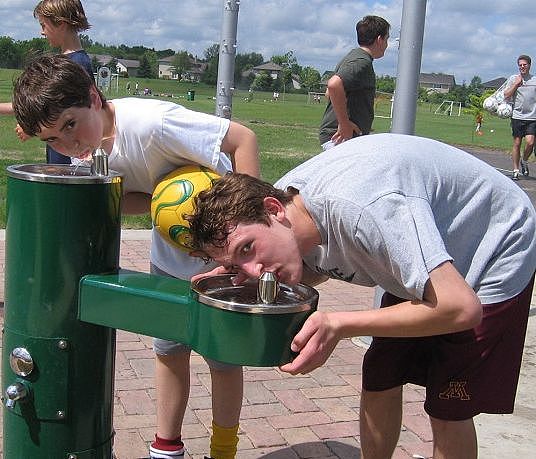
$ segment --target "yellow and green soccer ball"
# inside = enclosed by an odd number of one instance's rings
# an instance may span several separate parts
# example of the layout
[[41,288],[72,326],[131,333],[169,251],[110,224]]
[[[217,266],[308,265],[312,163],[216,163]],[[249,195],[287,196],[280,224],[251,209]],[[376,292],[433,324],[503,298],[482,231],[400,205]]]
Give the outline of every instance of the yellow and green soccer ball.
[[206,167],[194,165],[186,165],[171,172],[158,183],[153,192],[151,204],[151,216],[154,227],[162,237],[174,246],[184,251],[191,252],[191,237],[189,229],[189,224],[183,215],[192,214],[194,209],[194,199],[200,192],[210,188],[215,180],[221,177]]

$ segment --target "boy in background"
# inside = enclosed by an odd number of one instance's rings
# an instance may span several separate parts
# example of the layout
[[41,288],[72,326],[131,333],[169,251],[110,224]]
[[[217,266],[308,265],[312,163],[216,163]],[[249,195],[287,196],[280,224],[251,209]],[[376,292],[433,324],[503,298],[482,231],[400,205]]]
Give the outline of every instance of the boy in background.
[[328,80],[326,94],[328,101],[320,126],[319,137],[323,150],[329,149],[333,146],[357,136],[369,134],[374,118],[374,102],[376,87],[376,78],[373,66],[373,60],[383,57],[388,44],[390,25],[385,19],[377,16],[366,16],[356,23],[356,30],[359,47],[351,50],[337,65],[333,76]]
[[[59,48],[60,52],[83,67],[93,79],[93,71],[90,58],[82,48],[79,36],[80,32],[87,30],[91,27],[87,19],[82,5],[79,0],[41,0],[34,9],[34,17],[38,20],[41,27],[41,34],[45,37],[52,48]],[[46,157],[47,163],[62,164],[70,164],[70,158],[57,152],[47,144],[46,149]],[[12,103],[2,103],[0,107],[0,114],[13,114]],[[16,131],[21,140],[26,140],[28,137],[18,125]]]
[[[65,56],[41,56],[29,65],[15,83],[13,105],[17,119],[24,132],[37,136],[62,154],[80,161],[89,161],[95,149],[101,149],[108,155],[110,168],[122,174],[124,178],[122,208],[124,213],[143,213],[149,211],[152,192],[158,182],[167,174],[178,167],[189,164],[203,165],[220,174],[232,170],[259,177],[259,162],[256,136],[251,130],[235,122],[222,118],[192,111],[170,102],[153,99],[125,98],[107,101],[83,69]],[[190,381],[189,363],[191,349],[179,343],[156,339],[154,343],[156,354],[157,432],[150,448],[151,458],[170,459],[183,457],[184,447],[181,438],[182,423],[189,395]],[[207,360],[211,371],[212,387],[213,429],[210,446],[212,459],[233,459],[236,452],[238,425],[243,393],[242,367]],[[152,272],[185,279],[206,269],[203,263],[169,244],[153,229],[150,260]]]

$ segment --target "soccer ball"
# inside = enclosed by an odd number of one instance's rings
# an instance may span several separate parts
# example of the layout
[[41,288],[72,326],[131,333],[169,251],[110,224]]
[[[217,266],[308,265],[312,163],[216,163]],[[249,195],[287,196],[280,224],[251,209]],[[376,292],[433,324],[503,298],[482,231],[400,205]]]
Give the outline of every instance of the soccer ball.
[[501,118],[510,118],[512,115],[513,110],[511,105],[507,103],[502,103],[498,105],[497,110],[497,115]]
[[491,96],[486,98],[483,102],[483,108],[488,111],[492,113],[496,111],[498,106],[498,102],[496,98],[493,96]]
[[209,188],[220,176],[206,167],[194,165],[187,165],[172,171],[159,182],[153,191],[151,203],[151,215],[153,226],[165,240],[175,247],[187,252],[191,252],[191,236],[189,230],[189,224],[183,215],[193,213],[194,205],[194,199],[200,192]]

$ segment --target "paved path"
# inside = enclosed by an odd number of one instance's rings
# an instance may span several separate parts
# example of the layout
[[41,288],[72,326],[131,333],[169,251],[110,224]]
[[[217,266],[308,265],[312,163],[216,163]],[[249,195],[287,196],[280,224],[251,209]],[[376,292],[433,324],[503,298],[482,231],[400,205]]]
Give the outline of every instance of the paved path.
[[[364,351],[358,339],[341,341],[325,366],[305,376],[293,377],[282,373],[276,368],[245,368],[245,393],[241,421],[238,459],[359,458],[359,404],[361,361]],[[114,423],[116,431],[115,450],[119,459],[147,458],[147,449],[155,430],[154,361],[150,337],[119,331],[117,339],[116,380]],[[536,335],[536,307],[532,308],[515,414],[501,416],[481,415],[476,420],[480,441],[480,457],[488,459],[510,457],[533,458],[536,444]],[[202,459],[209,449],[210,401],[210,378],[208,368],[202,358],[194,354],[192,361],[192,389],[182,434],[188,449],[185,459]],[[422,405],[424,393],[420,387],[409,386],[405,389],[403,428],[394,458],[431,458],[431,432]],[[356,310],[370,307],[374,293],[372,289],[358,287],[335,281],[330,281],[318,288],[321,297],[320,308],[324,310]],[[121,268],[148,271],[149,240],[147,231],[124,231],[121,246]],[[498,167],[508,168],[508,158],[497,152],[485,159]],[[0,243],[0,300],[3,300],[4,244]],[[518,182],[530,195],[536,181],[529,178]]]

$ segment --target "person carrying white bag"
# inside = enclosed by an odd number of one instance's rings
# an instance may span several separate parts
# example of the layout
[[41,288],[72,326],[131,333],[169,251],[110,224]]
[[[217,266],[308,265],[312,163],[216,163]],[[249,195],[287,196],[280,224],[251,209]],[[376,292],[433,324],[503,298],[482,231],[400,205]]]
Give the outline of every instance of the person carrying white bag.
[[[511,122],[513,141],[512,154],[513,168],[512,179],[518,180],[520,171],[522,175],[529,176],[529,170],[527,161],[533,150],[534,146],[536,131],[536,76],[530,75],[531,58],[527,55],[520,55],[517,60],[519,73],[513,75],[508,78],[504,95],[505,99],[511,98],[513,108],[511,118]],[[523,156],[521,159],[521,143],[524,138],[525,144],[523,151]]]

